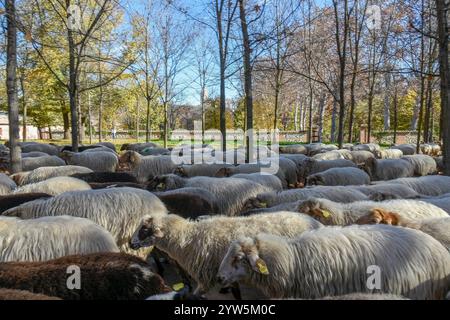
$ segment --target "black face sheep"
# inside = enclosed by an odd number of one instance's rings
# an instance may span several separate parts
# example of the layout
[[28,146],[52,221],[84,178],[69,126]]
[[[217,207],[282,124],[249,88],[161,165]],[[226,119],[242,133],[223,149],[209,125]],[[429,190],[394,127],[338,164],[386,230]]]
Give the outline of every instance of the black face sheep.
[[298,211],[311,216],[326,225],[339,225],[343,226],[355,223],[361,217],[369,213],[376,208],[388,210],[395,212],[404,217],[417,220],[435,217],[449,217],[446,212],[438,207],[422,201],[414,200],[393,200],[380,202],[366,201],[356,202],[344,204],[335,202],[325,199],[312,198],[305,201],[299,206]]
[[16,194],[22,194],[40,192],[55,196],[68,191],[74,191],[91,190],[90,185],[84,181],[70,177],[55,177],[44,181],[32,184],[28,184],[20,187],[13,191]]
[[72,254],[84,254],[102,252],[118,252],[118,248],[111,234],[101,227],[90,220],[86,219],[64,216],[59,217],[45,217],[37,219],[25,220],[9,217],[0,217],[0,254],[0,262],[15,261],[44,261]]
[[232,216],[239,215],[244,209],[244,205],[248,199],[255,197],[259,194],[270,191],[270,188],[263,186],[258,183],[244,179],[227,178],[196,177],[187,179],[174,175],[167,175],[165,176],[157,177],[150,182],[149,187],[149,191],[164,191],[178,189],[188,187],[199,188],[207,190],[215,196],[218,212],[220,214]]
[[413,155],[409,156],[405,156],[401,158],[411,163],[414,167],[414,175],[417,176],[423,176],[435,174],[437,173],[437,166],[435,161],[431,156],[425,155]]
[[[403,178],[389,181],[388,184],[400,184],[405,185],[413,189],[420,194],[426,196],[440,196],[445,194],[450,193],[450,177],[446,176],[441,176],[437,175],[435,176],[426,176],[415,178]],[[378,182],[383,184],[387,182]]]
[[308,176],[307,179],[307,185],[315,185],[336,186],[359,185],[366,185],[370,184],[370,179],[369,175],[362,170],[355,168],[350,168],[334,168]]
[[368,200],[369,198],[363,193],[344,186],[320,186],[316,187],[310,187],[302,189],[290,190],[277,193],[273,192],[263,193],[259,194],[255,197],[249,199],[244,206],[244,213],[254,209],[269,208],[288,203],[292,203],[301,200],[305,200],[311,197],[315,197],[324,198],[343,203]]
[[205,189],[195,188],[182,188],[169,191],[154,193],[165,205],[169,212],[187,218],[195,219],[200,216],[216,214],[218,211],[216,200],[214,195]]
[[61,300],[60,298],[47,296],[42,294],[36,294],[29,291],[19,290],[10,289],[6,289],[0,288],[0,301],[40,301],[57,300]]
[[396,213],[381,209],[374,209],[369,214],[358,219],[355,223],[360,225],[369,224],[384,224],[405,227],[419,230],[428,234],[437,240],[450,251],[450,217],[436,218],[417,220],[410,219],[403,217]]
[[[81,191],[67,192],[53,198],[30,202],[4,212],[4,215],[15,216],[25,219],[30,219],[45,216],[54,216],[67,215],[77,217],[88,218],[103,227],[111,233],[122,251],[129,251],[128,244],[133,233],[139,225],[143,216],[148,213],[159,212],[166,213],[167,211],[163,203],[154,195],[147,191],[133,188],[112,188],[108,189]],[[143,257],[147,256],[147,252],[143,252],[138,253]]]
[[137,179],[129,173],[123,172],[92,172],[88,173],[77,173],[70,176],[78,179],[85,181],[89,183],[105,183],[124,182],[137,183]]
[[24,172],[16,174],[11,176],[18,185],[23,185],[40,182],[54,177],[65,176],[70,176],[77,173],[92,173],[93,171],[85,167],[75,166],[64,166],[60,167],[45,167],[36,169],[30,172]]
[[0,196],[0,215],[7,210],[18,206],[25,203],[40,199],[46,198],[50,198],[52,196],[51,195],[43,193],[28,193],[24,194],[12,194],[4,196]]
[[131,247],[137,248],[154,245],[179,263],[182,268],[197,282],[198,286],[195,293],[203,293],[214,287],[217,273],[221,260],[232,240],[243,235],[254,235],[260,232],[266,232],[293,237],[307,230],[318,228],[323,226],[307,216],[294,213],[280,212],[272,214],[258,215],[247,217],[213,217],[195,222],[184,219],[176,215],[150,215],[144,218],[140,226],[136,231],[131,240]]
[[172,161],[171,156],[147,156],[145,157],[134,151],[128,151],[120,156],[119,161],[121,165],[128,165],[139,183],[145,183],[155,177],[159,175],[170,174],[176,169],[176,165]]
[[407,161],[402,159],[387,159],[383,160],[373,159],[368,159],[362,167],[369,175],[372,181],[389,180],[406,177],[413,177],[415,168],[414,165]]
[[226,164],[195,164],[193,165],[181,165],[176,168],[173,173],[180,176],[185,178],[189,178],[199,176],[203,176],[214,177],[218,171],[224,168],[228,168],[233,166]]
[[[309,231],[294,239],[262,234],[253,238],[242,238],[232,243],[219,268],[218,276],[223,284],[241,282],[257,288],[271,298],[292,298],[314,299],[358,292],[365,293],[383,293],[399,295],[414,299],[443,299],[450,286],[450,254],[439,242],[430,236],[417,230],[381,225],[370,226],[330,227]],[[370,281],[369,277],[376,270],[381,271],[379,281]],[[373,284],[375,288],[371,288],[368,283]]]
[[96,172],[115,172],[118,167],[118,157],[114,154],[110,152],[106,152],[102,151],[90,153],[75,153],[66,151],[61,154],[61,157],[70,165],[76,165],[86,167]]
[[45,167],[65,166],[65,161],[60,158],[56,156],[45,156],[41,157],[27,158],[22,159],[22,170],[25,171],[31,171],[38,168]]
[[[85,255],[73,255],[45,262],[13,262],[0,264],[0,287],[15,289],[28,290],[34,293],[56,296],[65,300],[142,300],[151,295],[160,294],[169,291],[160,276],[153,273],[145,261],[137,257],[120,253],[100,253]],[[80,270],[80,289],[71,290],[68,285],[68,270]]]

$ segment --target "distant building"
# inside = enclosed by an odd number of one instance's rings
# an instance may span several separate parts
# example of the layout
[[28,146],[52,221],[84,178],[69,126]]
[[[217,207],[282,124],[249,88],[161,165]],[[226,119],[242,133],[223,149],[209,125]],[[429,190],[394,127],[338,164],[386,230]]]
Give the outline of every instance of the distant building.
[[[9,140],[9,123],[8,114],[5,112],[0,112],[0,140]],[[27,126],[27,139],[33,140],[34,139],[38,139],[39,135],[38,134],[38,129],[35,127],[31,125]],[[20,137],[22,140],[23,129],[22,125],[21,127],[20,125]]]

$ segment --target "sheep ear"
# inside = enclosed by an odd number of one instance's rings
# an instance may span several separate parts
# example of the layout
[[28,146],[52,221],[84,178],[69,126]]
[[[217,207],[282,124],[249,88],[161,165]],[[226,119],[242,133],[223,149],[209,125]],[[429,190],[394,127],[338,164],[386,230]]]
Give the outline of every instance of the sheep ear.
[[248,259],[253,270],[258,273],[264,275],[269,275],[269,271],[267,266],[265,262],[256,254],[250,254],[248,257]]
[[164,237],[164,233],[162,232],[160,228],[155,228],[154,231],[153,235],[157,238],[162,238]]

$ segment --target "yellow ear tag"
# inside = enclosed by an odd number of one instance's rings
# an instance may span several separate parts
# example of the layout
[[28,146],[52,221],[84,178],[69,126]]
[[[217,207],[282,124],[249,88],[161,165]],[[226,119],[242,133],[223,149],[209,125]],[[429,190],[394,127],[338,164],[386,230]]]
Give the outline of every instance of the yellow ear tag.
[[157,188],[164,188],[165,187],[164,183],[159,183],[161,184],[158,184]]
[[261,207],[263,208],[267,208],[267,203],[263,202],[261,202]]
[[178,292],[184,288],[184,283],[178,283],[174,284],[172,288],[173,288],[173,290]]
[[323,217],[327,219],[331,217],[331,215],[330,211],[326,210],[322,210],[322,213]]
[[260,273],[264,275],[268,275],[269,273],[268,269],[266,265],[263,261],[259,259],[256,264]]

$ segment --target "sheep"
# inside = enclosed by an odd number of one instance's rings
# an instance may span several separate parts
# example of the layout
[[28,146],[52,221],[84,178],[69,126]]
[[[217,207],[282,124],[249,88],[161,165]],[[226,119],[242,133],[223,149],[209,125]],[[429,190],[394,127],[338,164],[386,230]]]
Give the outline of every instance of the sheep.
[[383,181],[406,177],[410,177],[414,176],[414,172],[415,168],[413,164],[405,160],[401,159],[386,159],[382,160],[372,159],[368,159],[362,167],[369,175],[372,181],[378,181],[383,180]]
[[309,158],[305,155],[301,154],[280,154],[281,157],[286,158],[292,161],[296,164],[298,168],[300,168],[304,161]]
[[163,191],[177,189],[187,187],[201,188],[210,192],[216,197],[218,212],[220,214],[232,216],[239,215],[242,211],[243,213],[244,205],[249,199],[255,197],[261,193],[270,191],[270,188],[245,179],[227,178],[196,177],[187,179],[172,174],[154,178],[149,185],[149,191]]
[[170,155],[171,151],[169,149],[163,148],[146,148],[139,152],[139,153],[144,156],[151,156],[166,155]]
[[165,204],[168,212],[187,218],[195,219],[201,216],[214,214],[218,212],[216,197],[210,192],[204,189],[196,188],[182,188],[164,192],[158,192],[154,194]]
[[77,179],[69,177],[55,177],[44,181],[33,184],[24,185],[14,190],[14,194],[24,194],[28,193],[41,192],[54,196],[58,195],[65,192],[72,191],[91,190],[89,184],[84,181]]
[[26,158],[43,157],[48,156],[48,154],[41,152],[30,152],[28,153],[22,153],[21,156],[22,159]]
[[434,159],[436,163],[438,173],[443,173],[445,169],[444,159],[443,156],[439,156],[441,157],[435,157]]
[[[8,262],[0,265],[0,287],[15,289],[24,289],[36,293],[54,296],[67,300],[142,300],[151,295],[160,294],[169,291],[160,276],[153,273],[145,261],[136,257],[120,253],[98,253],[85,255],[73,255],[45,262]],[[74,266],[78,267],[81,272],[81,285],[79,289],[73,290],[68,284],[68,272]]]
[[369,198],[363,193],[344,186],[318,186],[318,187],[284,191],[279,193],[273,192],[263,193],[259,194],[255,197],[249,199],[244,205],[245,213],[252,209],[269,208],[274,207],[284,203],[292,203],[301,200],[305,200],[311,197],[315,197],[324,198],[339,202],[345,203],[368,200]]
[[355,224],[363,225],[368,224],[384,224],[405,227],[419,230],[430,235],[437,240],[450,251],[450,217],[434,218],[419,220],[414,220],[403,217],[396,213],[381,209],[374,209],[367,215],[362,217],[355,222]]
[[263,232],[270,232],[274,234],[293,237],[307,230],[323,227],[320,223],[301,214],[288,212],[278,212],[278,213],[241,217],[227,217],[217,216],[195,222],[184,219],[176,215],[150,215],[144,218],[140,226],[133,235],[130,246],[136,249],[152,245],[166,253],[180,264],[183,269],[197,282],[198,286],[194,293],[198,294],[205,293],[214,287],[217,273],[221,260],[232,240],[243,235],[251,236]]
[[118,166],[118,157],[114,154],[110,152],[106,152],[102,151],[91,153],[75,153],[66,151],[61,154],[61,157],[70,165],[77,165],[89,168],[95,172],[115,172]]
[[123,172],[92,172],[88,173],[77,173],[70,175],[71,177],[85,181],[89,183],[109,183],[122,182],[137,183],[137,179],[129,173]]
[[333,145],[328,145],[321,143],[311,143],[313,144],[309,144],[306,146],[308,149],[308,155],[311,157],[318,154],[323,153],[330,151],[338,150],[339,149],[337,146]]
[[57,156],[59,153],[59,148],[56,146],[48,144],[44,144],[33,142],[28,142],[26,143],[19,143],[20,148],[21,146],[21,150],[23,153],[36,152],[42,152],[48,154],[46,155]]
[[44,198],[49,198],[52,196],[51,195],[43,193],[28,193],[26,194],[13,194],[4,196],[0,196],[0,215],[4,212],[10,209],[18,206],[25,203],[36,200]]
[[56,156],[45,156],[43,157],[38,157],[26,158],[22,159],[22,170],[25,171],[31,171],[41,167],[46,167],[65,166],[66,163],[60,158]]
[[0,173],[0,185],[7,187],[5,188],[11,190],[12,190],[16,188],[17,186],[17,184],[8,176],[6,174]]
[[365,163],[367,159],[375,158],[374,154],[372,152],[368,151],[350,151],[351,158],[346,158],[348,157],[344,156],[345,159],[353,161],[356,165],[360,165]]
[[269,174],[254,173],[250,174],[238,174],[233,176],[233,178],[240,179],[246,179],[260,184],[264,186],[268,187],[273,191],[280,192],[283,190],[283,186],[281,180],[276,176]]
[[381,148],[378,144],[371,143],[367,143],[369,144],[360,144],[353,147],[352,148],[351,150],[354,151],[368,151],[374,154],[382,149]]
[[[238,239],[232,243],[219,268],[218,277],[222,284],[241,282],[261,290],[267,296],[273,298],[291,298],[315,299],[327,296],[343,295],[356,292],[367,293],[375,292],[399,295],[412,299],[443,299],[450,286],[450,256],[447,250],[436,240],[424,233],[415,230],[382,225],[370,226],[331,227],[308,231],[293,239],[271,235],[261,234],[252,238],[247,237]],[[382,272],[380,289],[371,289],[367,284],[374,266]]]
[[145,157],[134,151],[127,151],[119,157],[120,164],[124,164],[129,165],[133,174],[136,178],[139,183],[145,183],[155,177],[159,175],[169,174],[173,172],[176,168],[175,164],[172,160],[170,156],[147,156]]
[[448,217],[448,213],[436,206],[422,201],[414,200],[393,200],[380,202],[366,201],[355,202],[346,204],[331,201],[327,199],[310,198],[302,203],[297,210],[300,212],[309,215],[326,225],[339,225],[343,226],[352,224],[361,217],[367,214],[372,210],[376,208],[385,209],[399,214],[400,216],[412,219],[423,219],[435,217]]
[[330,151],[323,153],[318,154],[313,156],[312,158],[316,160],[333,160],[344,159],[345,157],[340,152],[336,150],[337,151]]
[[0,262],[17,261],[45,261],[72,254],[84,254],[102,252],[118,252],[118,248],[111,234],[101,227],[93,222],[87,219],[65,216],[58,217],[45,217],[29,220],[23,220],[13,217],[0,217],[0,239],[2,239],[0,246]]
[[379,159],[399,159],[403,157],[404,155],[402,151],[398,149],[388,149],[384,150],[380,150],[375,153],[376,157]]
[[335,186],[342,185],[340,186],[353,185],[365,185],[370,184],[370,178],[367,173],[357,168],[348,167],[346,168],[334,168],[308,176],[307,179],[307,185],[320,185]]
[[56,297],[52,297],[40,294],[36,294],[29,291],[20,290],[6,289],[0,288],[0,301],[9,301],[7,300],[14,301],[43,301],[56,300],[60,300],[62,299]]
[[182,177],[191,178],[189,177],[203,176],[214,177],[219,170],[223,168],[227,168],[232,167],[232,165],[226,164],[195,164],[193,165],[181,165],[176,168],[173,173]]
[[313,159],[306,159],[303,164],[299,170],[299,175],[302,179],[306,179],[310,175],[324,171],[332,168],[349,167],[356,167],[355,163],[351,161],[343,159],[335,160],[324,160],[320,161]]
[[[130,188],[113,188],[109,189],[93,190],[67,192],[53,198],[33,201],[21,205],[4,212],[4,216],[15,216],[24,219],[30,219],[45,216],[53,216],[68,215],[76,217],[88,218],[103,227],[111,233],[116,241],[121,251],[125,252],[129,251],[128,242],[144,215],[149,212],[160,212],[165,213],[167,210],[164,205],[156,196],[145,190]],[[140,252],[139,255],[145,257],[148,252]]]
[[92,148],[87,149],[79,152],[84,153],[89,153],[104,152],[108,152],[117,155],[116,151],[110,148],[103,146],[96,146],[98,147]]
[[63,166],[61,167],[44,167],[36,169],[30,172],[24,172],[16,174],[11,176],[18,185],[23,185],[40,182],[54,177],[65,176],[69,176],[78,173],[85,174],[94,172],[90,169],[85,167],[75,166]]
[[402,159],[407,161],[411,163],[414,167],[414,175],[417,176],[422,176],[431,175],[437,173],[437,166],[435,161],[431,156],[425,155],[413,155],[409,156],[405,156],[400,159]]
[[417,150],[415,145],[411,144],[403,144],[399,145],[393,146],[389,149],[397,149],[402,151],[404,155],[415,155]]
[[306,155],[308,152],[308,151],[307,147],[303,145],[297,144],[298,145],[293,145],[279,146],[279,149],[280,153],[291,154],[302,154]]
[[[426,196],[439,196],[450,192],[450,177],[446,176],[422,176],[424,177],[412,178],[404,178],[392,180],[387,183],[391,184],[400,184],[405,185],[411,188],[420,194]],[[378,182],[381,183],[385,183],[387,182]]]
[[116,152],[116,148],[114,144],[110,142],[99,142],[95,144],[92,146],[97,146],[104,147],[108,148],[114,151],[115,152]]
[[448,194],[446,195],[441,197],[437,197],[427,198],[425,197],[420,199],[420,200],[434,205],[444,210],[445,211],[450,215],[450,194]]
[[159,147],[157,144],[148,142],[150,143],[142,143],[128,144],[123,144],[120,150],[121,151],[130,151],[128,150],[139,152],[147,148],[155,148]]
[[360,186],[352,186],[352,188],[361,192],[368,196],[372,200],[376,201],[380,201],[396,199],[412,199],[419,198],[421,195],[411,188],[405,185],[399,184],[392,184],[387,183],[383,184],[372,185]]

